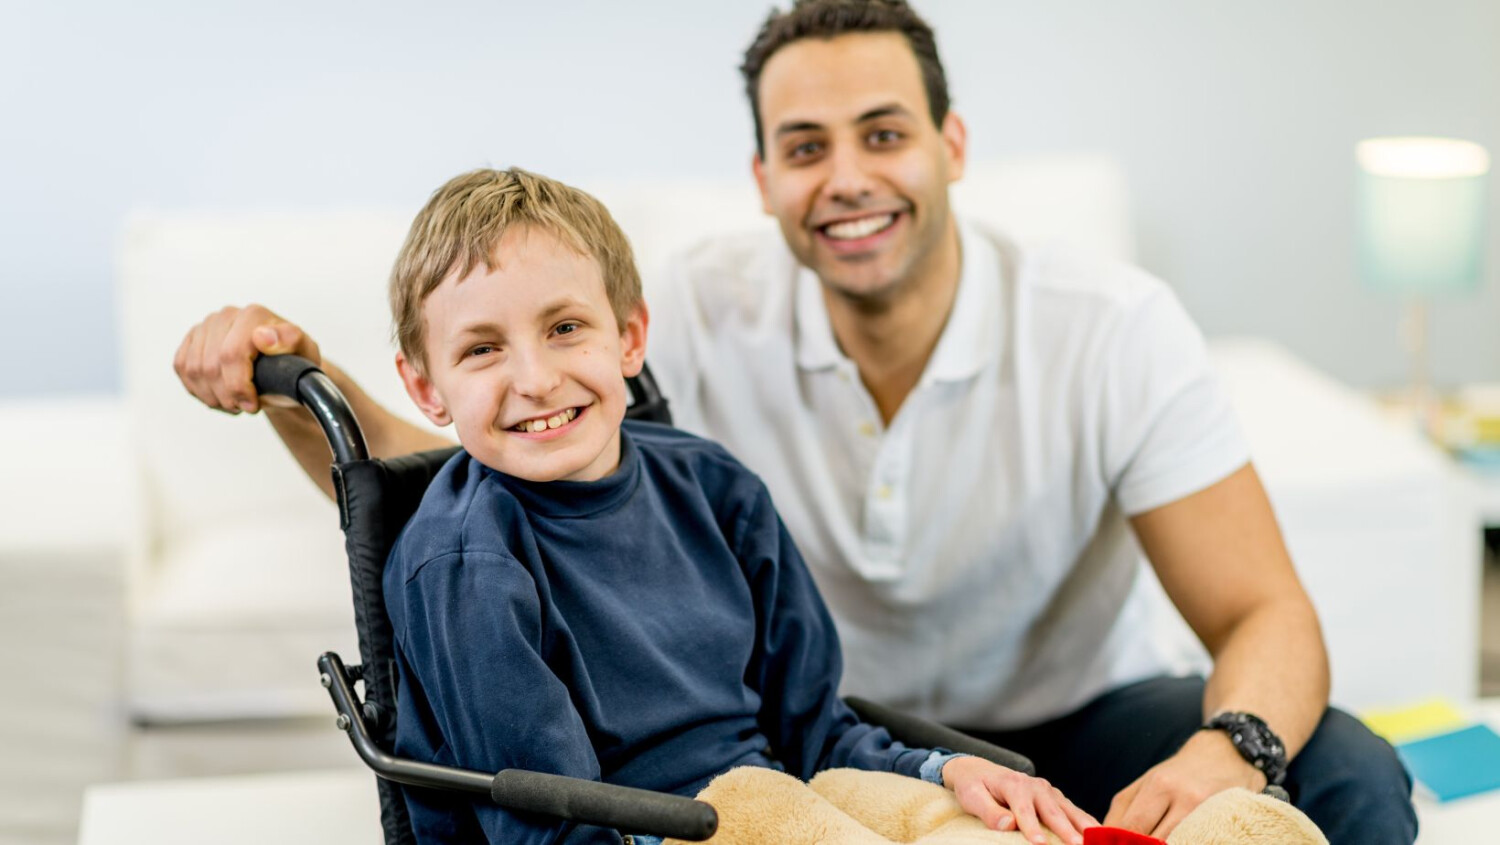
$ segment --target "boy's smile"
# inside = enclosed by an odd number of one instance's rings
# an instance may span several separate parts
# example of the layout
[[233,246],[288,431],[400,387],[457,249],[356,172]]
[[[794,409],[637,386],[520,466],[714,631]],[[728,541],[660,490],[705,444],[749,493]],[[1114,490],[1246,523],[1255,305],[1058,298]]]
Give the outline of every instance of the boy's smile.
[[430,420],[440,425],[452,422],[465,449],[486,466],[530,481],[597,480],[616,470],[619,458],[619,427],[627,404],[624,378],[639,373],[644,352],[647,316],[643,305],[635,309],[622,327],[618,325],[596,261],[576,252],[546,229],[522,225],[506,231],[498,243],[490,266],[480,265],[462,279],[451,273],[423,302],[425,367],[421,371],[399,354],[397,363],[409,393]]

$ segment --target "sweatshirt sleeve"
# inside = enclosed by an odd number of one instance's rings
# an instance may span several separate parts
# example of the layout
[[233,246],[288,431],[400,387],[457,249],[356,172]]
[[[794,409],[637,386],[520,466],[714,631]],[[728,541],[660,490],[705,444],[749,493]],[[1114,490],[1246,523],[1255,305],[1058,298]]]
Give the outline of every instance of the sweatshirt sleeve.
[[770,742],[772,753],[791,773],[805,780],[823,769],[842,767],[894,772],[919,778],[921,766],[930,753],[928,749],[912,749],[892,740],[885,728],[863,723],[837,695],[842,671],[840,648],[834,624],[804,562],[771,503],[768,492],[757,482],[755,494],[739,521],[738,554],[752,590],[756,611],[756,650],[746,679],[761,696],[760,727]]
[[[425,562],[406,582],[403,590],[404,618],[397,635],[406,661],[413,669],[430,710],[428,715],[443,743],[437,762],[488,773],[514,768],[599,780],[600,768],[582,720],[571,701],[568,690],[544,660],[541,602],[529,572],[512,558],[495,553],[467,552],[444,555]],[[550,821],[538,816],[512,813],[481,798],[474,801],[476,818],[490,843],[619,843],[622,837],[615,831]]]

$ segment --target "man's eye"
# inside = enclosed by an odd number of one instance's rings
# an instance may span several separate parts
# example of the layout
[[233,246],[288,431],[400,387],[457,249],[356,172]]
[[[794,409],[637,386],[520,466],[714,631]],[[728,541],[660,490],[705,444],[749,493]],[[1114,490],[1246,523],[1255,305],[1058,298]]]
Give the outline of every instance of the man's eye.
[[876,130],[870,134],[869,140],[872,145],[879,146],[884,146],[896,143],[902,138],[902,134],[895,130],[887,129]]
[[807,141],[796,145],[790,148],[787,153],[787,157],[791,159],[807,158],[818,154],[823,148],[821,142],[811,141]]

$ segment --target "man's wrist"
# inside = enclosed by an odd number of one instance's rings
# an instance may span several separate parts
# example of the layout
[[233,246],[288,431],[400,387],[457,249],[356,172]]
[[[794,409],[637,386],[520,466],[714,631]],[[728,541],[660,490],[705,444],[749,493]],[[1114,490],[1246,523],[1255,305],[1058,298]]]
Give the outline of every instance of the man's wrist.
[[1201,726],[1199,735],[1218,735],[1228,740],[1230,746],[1245,763],[1259,773],[1268,785],[1278,785],[1284,780],[1288,762],[1285,745],[1278,735],[1260,718],[1250,713],[1227,711],[1216,714]]
[[1245,788],[1258,793],[1269,784],[1264,773],[1246,761],[1234,746],[1227,735],[1219,731],[1209,731],[1199,730],[1179,749],[1179,754],[1190,755],[1204,761],[1215,770],[1231,774]]

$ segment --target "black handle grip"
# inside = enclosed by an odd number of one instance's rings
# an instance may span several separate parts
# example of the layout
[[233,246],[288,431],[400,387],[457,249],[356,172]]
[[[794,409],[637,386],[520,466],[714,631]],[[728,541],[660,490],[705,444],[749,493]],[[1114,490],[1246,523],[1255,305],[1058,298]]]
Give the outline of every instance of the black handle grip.
[[300,399],[297,386],[302,376],[308,372],[320,372],[319,368],[307,359],[294,355],[279,355],[269,356],[261,355],[254,360],[253,382],[257,393],[284,396],[295,399]]
[[510,769],[495,774],[490,795],[496,803],[513,809],[550,815],[580,822],[613,827],[626,832],[643,833],[691,841],[702,841],[712,836],[717,828],[718,818],[713,806],[684,797],[542,773]]
[[350,404],[330,378],[308,359],[292,355],[260,356],[254,361],[253,382],[258,393],[285,396],[297,400],[310,411],[323,430],[335,459],[340,464],[368,458],[368,450]]
[[909,746],[924,748],[941,747],[979,757],[1028,775],[1036,775],[1036,767],[1030,759],[1016,752],[1003,748],[935,722],[920,718],[861,698],[850,696],[844,700],[863,721],[884,726],[895,739]]

